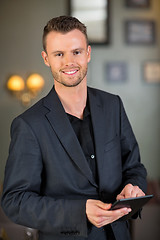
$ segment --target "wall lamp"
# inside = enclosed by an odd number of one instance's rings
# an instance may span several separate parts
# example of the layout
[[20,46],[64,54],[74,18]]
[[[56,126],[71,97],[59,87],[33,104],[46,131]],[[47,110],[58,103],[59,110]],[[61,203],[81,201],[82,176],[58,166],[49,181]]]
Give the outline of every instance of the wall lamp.
[[15,97],[21,101],[24,106],[26,106],[30,105],[31,102],[33,98],[34,98],[40,93],[44,86],[44,80],[40,74],[34,73],[29,76],[25,82],[21,76],[17,75],[13,75],[8,79],[7,84],[7,88]]

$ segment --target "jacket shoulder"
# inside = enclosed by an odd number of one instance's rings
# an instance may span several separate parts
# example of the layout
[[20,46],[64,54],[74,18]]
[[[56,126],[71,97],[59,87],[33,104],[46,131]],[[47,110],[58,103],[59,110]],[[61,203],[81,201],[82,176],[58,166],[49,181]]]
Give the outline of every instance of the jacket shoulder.
[[23,119],[23,121],[24,121],[30,125],[35,124],[33,123],[37,123],[44,118],[44,117],[48,111],[48,109],[44,107],[44,103],[43,105],[44,100],[47,96],[41,99],[36,103],[32,106],[16,117],[13,121],[13,122],[18,119]]
[[39,101],[25,111],[21,114],[17,117],[20,117],[24,119],[31,118],[32,118],[36,116],[37,116],[41,115],[43,107],[43,99],[40,99]]
[[88,91],[98,99],[102,102],[100,103],[109,103],[107,104],[112,103],[110,104],[117,103],[119,106],[119,104],[121,101],[120,97],[117,95],[104,91],[99,89],[88,87]]

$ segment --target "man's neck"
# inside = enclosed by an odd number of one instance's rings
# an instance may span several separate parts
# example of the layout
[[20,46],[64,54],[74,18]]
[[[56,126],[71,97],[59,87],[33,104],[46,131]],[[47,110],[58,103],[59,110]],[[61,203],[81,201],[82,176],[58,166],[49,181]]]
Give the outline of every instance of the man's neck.
[[70,87],[60,86],[56,84],[55,85],[55,89],[65,110],[65,112],[77,117],[78,118],[83,119],[83,115],[84,109],[86,105],[87,97],[87,87],[85,82],[82,83],[75,87]]

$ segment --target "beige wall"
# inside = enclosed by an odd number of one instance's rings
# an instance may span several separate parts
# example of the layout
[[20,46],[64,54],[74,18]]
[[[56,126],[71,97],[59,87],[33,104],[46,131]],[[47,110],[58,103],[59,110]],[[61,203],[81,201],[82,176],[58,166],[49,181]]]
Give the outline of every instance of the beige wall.
[[[92,46],[92,60],[89,67],[89,85],[120,95],[123,101],[141,149],[142,161],[147,168],[149,177],[154,178],[160,177],[160,163],[159,159],[160,153],[160,94],[160,85],[156,84],[146,84],[142,76],[142,65],[145,60],[160,60],[160,0],[152,0],[151,9],[141,10],[131,10],[125,8],[123,0],[110,0],[111,4],[110,22],[111,42],[109,46]],[[41,56],[42,47],[41,42],[42,31],[44,26],[49,19],[55,16],[62,15],[67,13],[67,0],[26,0],[6,0],[0,2],[0,32],[1,38],[0,51],[1,55],[0,74],[0,168],[0,181],[3,181],[4,172],[4,168],[8,153],[9,139],[10,139],[9,132],[10,125],[13,118],[25,110],[18,101],[8,94],[4,88],[7,77],[11,74],[17,73],[25,78],[30,72],[38,72],[45,78],[46,84],[45,88],[39,98],[47,93],[52,86],[53,80],[48,68],[44,65]],[[124,41],[124,20],[138,18],[152,19],[156,21],[156,44],[152,46],[127,46]],[[107,84],[104,65],[108,62],[117,60],[124,61],[128,63],[128,82],[115,85]]]

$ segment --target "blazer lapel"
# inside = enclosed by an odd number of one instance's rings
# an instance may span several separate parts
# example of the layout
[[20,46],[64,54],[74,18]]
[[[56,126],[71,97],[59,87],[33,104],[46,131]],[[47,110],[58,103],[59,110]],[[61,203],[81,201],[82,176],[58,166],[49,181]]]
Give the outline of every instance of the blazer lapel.
[[66,114],[65,113],[64,109],[54,89],[54,87],[45,99],[44,97],[44,106],[48,108],[50,110],[46,115],[47,118],[56,134],[64,148],[65,148],[71,158],[78,167],[80,170],[92,184],[93,185],[97,187],[97,186],[93,177],[93,175],[85,157],[81,147],[74,131]]
[[90,106],[91,115],[93,128],[94,135],[95,147],[96,154],[97,164],[99,179],[99,186],[100,184],[100,177],[102,173],[103,162],[104,154],[104,147],[106,136],[105,137],[106,129],[106,120],[104,116],[104,112],[103,105],[98,97],[95,90],[95,92],[92,91],[92,89],[88,88],[88,94]]

